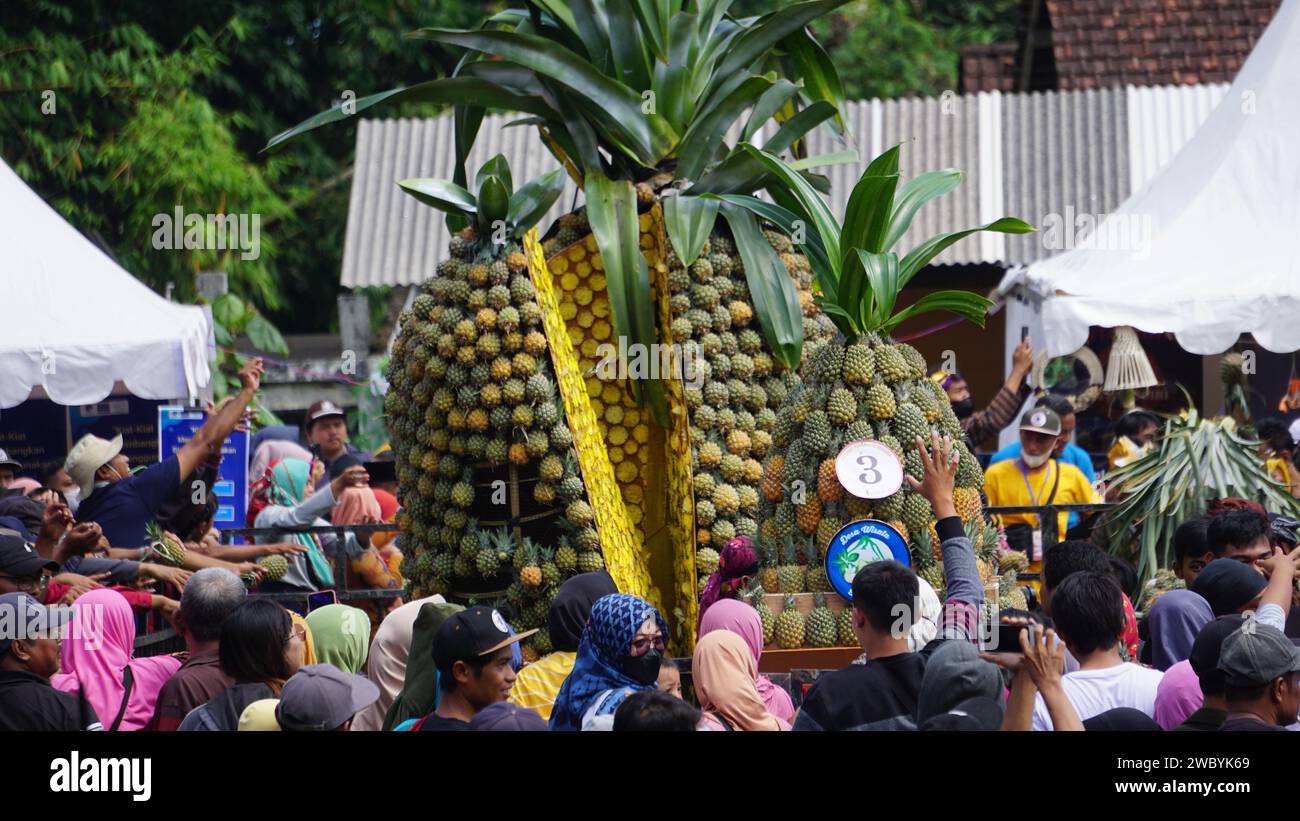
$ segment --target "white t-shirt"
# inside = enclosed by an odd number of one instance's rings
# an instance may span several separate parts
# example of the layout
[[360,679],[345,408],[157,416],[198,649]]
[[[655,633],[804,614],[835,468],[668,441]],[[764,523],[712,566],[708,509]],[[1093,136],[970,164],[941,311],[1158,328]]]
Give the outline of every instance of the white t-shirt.
[[[1068,699],[1083,721],[1114,708],[1123,707],[1133,708],[1153,717],[1157,688],[1164,674],[1160,671],[1125,662],[1115,666],[1093,670],[1078,670],[1065,674],[1062,679],[1062,686]],[[1038,694],[1035,701],[1032,730],[1052,730],[1053,726],[1042,694]]]

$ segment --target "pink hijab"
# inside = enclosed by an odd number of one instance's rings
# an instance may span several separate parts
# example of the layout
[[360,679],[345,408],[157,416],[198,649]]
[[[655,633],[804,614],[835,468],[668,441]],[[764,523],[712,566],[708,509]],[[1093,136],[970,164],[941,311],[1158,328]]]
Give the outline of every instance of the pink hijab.
[[336,525],[372,523],[381,522],[381,507],[373,490],[368,487],[349,487],[342,492],[334,505],[330,521]]
[[1202,707],[1204,697],[1196,674],[1187,660],[1182,660],[1169,667],[1158,685],[1154,708],[1154,719],[1163,730],[1169,730],[1181,724],[1194,712]]
[[278,459],[297,459],[311,463],[314,458],[311,453],[295,442],[284,440],[267,440],[261,444],[253,454],[248,473],[250,482],[263,476],[270,465]]
[[[757,670],[763,647],[762,626],[758,612],[751,606],[736,599],[719,599],[704,612],[700,621],[700,636],[719,630],[725,630],[739,635],[747,645]],[[782,721],[790,722],[794,715],[792,700],[786,691],[772,683],[767,677],[760,674],[756,676],[755,686],[768,712]]]
[[152,719],[159,691],[163,685],[181,666],[181,660],[171,655],[132,659],[133,645],[136,633],[135,622],[131,607],[120,593],[103,587],[82,595],[76,602],[68,634],[61,647],[61,672],[50,680],[56,689],[71,693],[81,691],[92,706],[106,730],[111,726],[120,709],[124,694],[123,676],[126,668],[130,667],[134,681],[128,704],[119,729],[125,731],[142,729]]
[[20,491],[22,495],[26,496],[32,491],[42,487],[41,483],[35,479],[27,477],[18,477],[13,479],[7,488],[9,492]]

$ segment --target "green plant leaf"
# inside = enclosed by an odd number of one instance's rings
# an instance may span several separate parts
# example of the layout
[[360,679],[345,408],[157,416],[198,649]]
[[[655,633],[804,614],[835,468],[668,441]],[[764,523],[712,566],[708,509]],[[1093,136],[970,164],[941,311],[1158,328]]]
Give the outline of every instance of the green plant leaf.
[[658,61],[667,62],[671,20],[681,9],[681,2],[672,0],[633,0],[632,4],[642,30],[647,36],[646,41],[653,55]]
[[692,75],[692,55],[696,52],[698,45],[696,25],[699,20],[695,14],[679,13],[671,19],[668,58],[666,62],[656,63],[653,68],[652,85],[659,112],[678,136],[684,131],[694,111],[695,98],[689,92]]
[[516,238],[521,237],[530,229],[536,225],[563,193],[565,182],[564,169],[555,169],[529,182],[522,187],[511,197],[507,222],[513,226],[513,233]]
[[972,234],[983,231],[1013,234],[1027,233],[1037,230],[1019,218],[1005,217],[980,227],[937,235],[924,241],[904,256],[900,268],[900,288],[905,287],[912,277],[944,250],[958,241]]
[[506,220],[510,207],[510,188],[508,182],[495,174],[481,176],[477,199],[478,210],[477,219],[481,230],[485,233],[491,232],[496,222]]
[[722,195],[706,194],[703,198],[716,198],[746,208],[759,217],[771,223],[792,239],[801,252],[807,257],[814,272],[830,269],[825,249],[820,237],[816,232],[807,230],[807,222],[785,207],[747,195],[727,194]]
[[718,78],[726,78],[746,69],[772,47],[788,36],[800,30],[813,20],[828,14],[848,0],[816,0],[812,2],[794,3],[765,16],[738,36],[726,51],[714,74]]
[[792,98],[798,92],[799,87],[790,81],[783,79],[778,79],[775,83],[762,94],[752,109],[740,137],[741,141],[749,142],[755,133],[785,105],[786,101]]
[[730,227],[742,260],[754,307],[754,313],[773,356],[788,368],[797,370],[801,358],[803,339],[802,314],[795,285],[779,256],[763,235],[752,212],[728,202],[721,210]]
[[475,77],[452,77],[427,81],[413,86],[385,91],[359,98],[350,104],[346,102],[320,113],[272,137],[263,148],[262,153],[270,150],[301,134],[327,124],[347,119],[364,110],[383,102],[423,102],[449,104],[471,103],[486,108],[518,111],[558,120],[556,112],[534,96],[514,94],[488,81]]
[[962,180],[962,173],[956,169],[945,169],[921,174],[905,182],[896,193],[893,209],[883,247],[887,249],[892,247],[903,237],[920,207],[930,200],[950,192],[959,186]]
[[260,351],[285,355],[289,353],[287,344],[277,327],[260,314],[254,314],[248,322],[245,332],[253,346]]
[[987,315],[987,310],[993,303],[984,297],[967,291],[945,290],[933,292],[922,297],[907,308],[888,318],[882,326],[882,330],[889,331],[907,319],[920,314],[935,311],[948,311],[969,320],[983,328]]
[[[645,346],[644,351],[652,351],[656,336],[653,320],[651,293],[647,266],[639,245],[639,222],[635,189],[629,180],[611,180],[597,169],[589,169],[585,179],[584,193],[586,198],[588,219],[604,265],[615,334],[626,339],[629,351],[635,345]],[[644,402],[648,385],[657,384],[662,392],[662,384],[657,380],[628,379],[629,383],[639,402]]]
[[842,231],[842,253],[846,258],[855,248],[877,254],[887,250],[884,241],[889,223],[899,178],[899,146],[893,146],[874,159],[856,183],[847,201]]
[[444,212],[457,214],[467,217],[474,217],[477,213],[477,200],[468,190],[450,181],[428,178],[413,178],[399,181],[398,185],[402,190],[425,204]]
[[636,0],[608,0],[604,5],[609,29],[611,54],[617,79],[630,89],[650,89],[650,55],[646,47],[648,38],[643,38],[637,15]]
[[508,194],[513,194],[513,183],[511,170],[507,158],[502,154],[498,153],[483,164],[476,173],[475,184],[475,190],[481,189],[486,178],[490,176],[496,176],[505,184]]
[[713,229],[720,204],[717,199],[691,196],[684,194],[662,198],[662,202],[666,233],[678,257],[684,266],[689,268],[697,258]]
[[[840,165],[856,163],[859,158],[857,151],[852,149],[839,150],[797,159],[787,164],[793,170],[803,172],[808,169],[834,165]],[[821,180],[826,178],[817,179],[821,175],[805,175],[815,187],[821,190]],[[828,181],[825,189],[829,190]]]
[[827,119],[838,116],[838,109],[827,102],[819,101],[803,109],[782,124],[768,141],[763,145],[763,150],[774,155],[779,155],[788,149],[799,139],[803,137]]
[[[869,294],[855,297],[859,302],[852,301],[854,297],[844,296],[843,306],[852,314],[856,306],[863,328],[874,329],[891,315],[898,293],[898,256],[891,252],[871,252],[858,248],[856,253],[870,290]],[[850,266],[846,260],[845,271]]]
[[810,228],[818,233],[827,254],[837,281],[841,262],[841,239],[839,223],[828,206],[809,181],[798,172],[791,169],[779,158],[765,152],[747,143],[741,143],[738,149],[755,157],[765,166],[799,203],[803,212],[811,222]]
[[679,178],[696,179],[714,156],[725,135],[727,128],[746,109],[754,105],[774,83],[770,77],[750,76],[739,83],[735,89],[711,108],[696,118],[682,138],[678,151],[678,165],[676,173]]
[[215,342],[219,346],[227,347],[233,344],[233,337],[223,324],[218,321],[214,321],[213,326]]
[[212,306],[213,318],[233,334],[240,333],[250,313],[248,306],[237,295],[228,292],[220,295],[213,301]]
[[574,92],[588,111],[602,114],[601,124],[628,144],[642,162],[653,164],[673,150],[676,136],[663,118],[653,113],[642,113],[642,97],[629,88],[601,74],[593,65],[567,49],[540,36],[500,31],[465,31],[437,28],[424,28],[413,35],[490,54],[529,68]]
[[832,60],[819,43],[804,28],[789,35],[782,40],[781,45],[794,62],[796,74],[802,81],[805,94],[810,100],[831,105],[835,111],[834,119],[837,131],[843,133],[844,125],[840,113],[844,104],[844,93],[838,72]]

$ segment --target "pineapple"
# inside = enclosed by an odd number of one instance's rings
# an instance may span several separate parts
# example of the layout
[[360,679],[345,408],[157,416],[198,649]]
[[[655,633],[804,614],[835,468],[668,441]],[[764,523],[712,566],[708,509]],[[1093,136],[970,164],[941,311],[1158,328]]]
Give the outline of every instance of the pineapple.
[[851,647],[857,646],[858,642],[853,625],[853,607],[847,602],[836,617],[836,637],[838,646]]
[[774,593],[781,592],[777,564],[777,559],[774,551],[769,544],[763,550],[763,560],[760,575],[761,586],[766,593]]
[[799,564],[795,548],[792,541],[787,540],[782,547],[782,564],[776,568],[777,578],[777,592],[786,593],[804,592],[806,585],[806,572],[804,566]]
[[806,624],[804,615],[797,610],[794,597],[788,594],[784,598],[782,611],[776,618],[774,629],[776,644],[782,649],[794,649],[803,646],[805,638]]
[[172,534],[163,530],[156,521],[151,521],[146,524],[146,537],[153,556],[161,563],[177,567],[182,566],[187,552],[181,542]]
[[753,586],[748,593],[748,601],[759,614],[763,637],[764,646],[772,645],[775,631],[775,616],[765,601],[763,587]]
[[519,581],[526,588],[537,588],[543,583],[542,569],[539,565],[539,558],[536,547],[530,539],[521,545],[521,551],[524,556],[524,564],[519,573]]
[[[800,374],[802,383],[777,414],[769,463],[784,455],[781,482],[792,489],[799,483],[809,490],[810,499],[795,507],[797,525],[803,533],[813,533],[823,504],[838,503],[831,480],[838,433],[850,441],[872,436],[896,453],[908,473],[919,478],[922,468],[916,438],[927,438],[933,426],[953,437],[959,461],[955,502],[964,521],[981,522],[979,490],[983,481],[977,463],[960,438],[960,427],[942,390],[925,376],[924,358],[912,348],[888,339],[901,320],[939,307],[982,325],[989,302],[977,294],[944,290],[943,297],[907,307],[897,303],[898,291],[940,246],[922,243],[924,259],[902,257],[879,237],[862,234],[863,224],[840,225],[779,160],[752,150],[751,154],[782,180],[777,185],[802,220],[811,216],[825,246],[857,250],[867,264],[897,271],[892,292],[881,290],[877,283],[862,289],[839,288],[842,258],[818,257],[808,260],[821,286],[823,306],[840,335],[807,354]],[[931,558],[935,545],[932,508],[924,498],[906,488],[885,499],[871,500],[871,514],[896,526],[916,553]],[[903,200],[865,186],[852,192],[849,213],[880,206],[893,219],[905,220]],[[874,160],[863,176],[896,178],[900,148],[895,146]],[[762,522],[771,517],[775,533],[786,533],[782,502],[764,496],[756,513]],[[1021,220],[1006,217],[983,229],[1019,234],[1033,229]],[[863,200],[879,195],[879,203]]]
[[825,595],[821,592],[817,592],[814,597],[814,606],[806,618],[805,641],[808,646],[815,647],[830,647],[835,645],[837,632],[835,616],[827,606]]
[[818,469],[817,484],[817,491],[818,497],[822,502],[831,503],[840,501],[844,495],[844,489],[839,481],[836,469],[836,460],[832,458],[826,458],[821,463]]
[[289,570],[289,564],[287,559],[282,555],[277,554],[261,557],[256,561],[264,570],[261,581],[264,582],[272,582],[277,581],[283,577]]
[[573,574],[578,569],[578,554],[574,547],[569,542],[567,538],[561,537],[556,547],[554,560],[556,566],[562,574]]

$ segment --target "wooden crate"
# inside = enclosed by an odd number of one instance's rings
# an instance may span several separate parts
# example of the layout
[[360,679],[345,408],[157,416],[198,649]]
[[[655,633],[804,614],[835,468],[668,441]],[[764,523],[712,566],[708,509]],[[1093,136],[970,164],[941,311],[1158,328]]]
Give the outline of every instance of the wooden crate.
[[[761,667],[767,672],[768,653],[787,654],[807,653],[815,655],[851,651],[850,660],[862,651],[858,648],[799,648],[788,650],[781,649],[773,642],[765,647]],[[797,593],[793,595],[796,609],[806,616],[814,607],[815,593]],[[837,593],[824,593],[828,608],[838,617],[840,613],[849,603]],[[764,600],[772,612],[774,617],[780,614],[784,608],[785,594],[764,594]],[[784,672],[793,668],[787,666],[771,669],[775,672]],[[794,668],[805,665],[793,664]],[[844,666],[831,664],[831,667]]]

